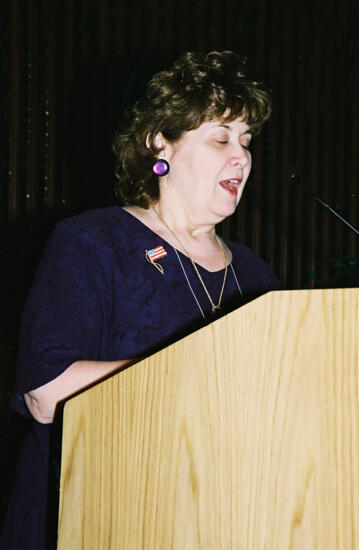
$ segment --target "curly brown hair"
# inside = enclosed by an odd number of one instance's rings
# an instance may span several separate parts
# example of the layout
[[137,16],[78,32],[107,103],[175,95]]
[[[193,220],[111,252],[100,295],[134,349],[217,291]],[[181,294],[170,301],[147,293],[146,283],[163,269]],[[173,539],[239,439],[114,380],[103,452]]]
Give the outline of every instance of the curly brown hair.
[[158,177],[152,172],[152,167],[160,152],[155,143],[156,134],[161,133],[168,142],[175,143],[180,139],[184,132],[198,128],[203,122],[221,119],[231,121],[239,117],[243,118],[254,134],[259,132],[262,124],[269,118],[271,110],[269,95],[257,83],[247,78],[243,71],[244,63],[235,52],[228,51],[213,51],[206,54],[189,52],[181,56],[170,69],[156,74],[147,85],[145,96],[134,105],[126,114],[124,127],[113,142],[113,150],[116,156],[115,172],[118,179],[115,193],[123,205],[135,205],[146,208],[159,199],[159,188]]

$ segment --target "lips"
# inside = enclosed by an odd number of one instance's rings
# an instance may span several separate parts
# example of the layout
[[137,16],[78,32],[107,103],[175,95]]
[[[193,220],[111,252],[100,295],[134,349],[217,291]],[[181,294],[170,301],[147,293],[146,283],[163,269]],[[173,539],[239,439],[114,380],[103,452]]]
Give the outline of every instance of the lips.
[[223,180],[219,182],[221,186],[221,187],[234,196],[236,196],[238,191],[239,185],[240,185],[242,180],[239,178],[230,178],[232,179]]

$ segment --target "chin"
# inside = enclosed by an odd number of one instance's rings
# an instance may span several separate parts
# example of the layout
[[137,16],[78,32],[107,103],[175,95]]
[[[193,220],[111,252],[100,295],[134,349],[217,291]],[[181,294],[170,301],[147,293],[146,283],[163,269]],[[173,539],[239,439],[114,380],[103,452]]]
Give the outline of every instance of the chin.
[[236,210],[239,202],[239,198],[235,197],[234,199],[223,206],[222,211],[224,216],[227,217],[232,215]]
[[216,212],[216,215],[221,219],[216,223],[219,223],[229,217],[233,215],[236,210],[237,205],[232,205],[231,207],[227,207],[222,209],[221,210]]
[[241,198],[241,193],[240,195],[229,197],[225,197],[224,201],[222,196],[221,201],[217,201],[216,206],[216,213],[224,219],[234,214],[235,211]]

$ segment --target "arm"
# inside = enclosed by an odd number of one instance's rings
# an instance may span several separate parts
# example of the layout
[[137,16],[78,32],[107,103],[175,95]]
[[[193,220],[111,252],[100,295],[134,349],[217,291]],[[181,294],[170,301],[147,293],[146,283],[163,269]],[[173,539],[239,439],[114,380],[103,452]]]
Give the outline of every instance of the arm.
[[[88,230],[69,220],[58,225],[49,241],[28,297],[22,320],[15,391],[12,400],[13,406],[22,414],[30,414],[40,423],[52,423],[57,404],[65,399],[129,364],[130,360],[108,347],[112,305],[111,282],[111,266],[108,250],[108,243],[103,242],[102,235],[93,225]],[[101,254],[104,249],[107,255]]]
[[45,384],[25,394],[24,397],[27,407],[34,419],[43,424],[47,424],[53,421],[56,408],[59,402],[69,397],[78,391],[85,388],[98,381],[110,374],[134,362],[130,360],[122,360],[120,361],[77,361],[72,364],[61,374],[56,378]]

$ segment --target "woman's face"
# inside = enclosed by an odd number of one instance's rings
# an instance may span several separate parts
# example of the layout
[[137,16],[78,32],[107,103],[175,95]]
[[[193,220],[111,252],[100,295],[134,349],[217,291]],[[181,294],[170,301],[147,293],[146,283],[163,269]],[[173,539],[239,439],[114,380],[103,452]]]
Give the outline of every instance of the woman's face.
[[186,132],[176,144],[165,143],[163,151],[159,156],[167,159],[170,165],[170,172],[161,185],[161,194],[167,191],[167,196],[173,197],[173,189],[182,206],[193,221],[216,224],[234,212],[241,197],[251,169],[251,155],[248,149],[252,136],[248,126],[244,121],[238,118],[230,122],[221,120],[203,123],[199,128]]

